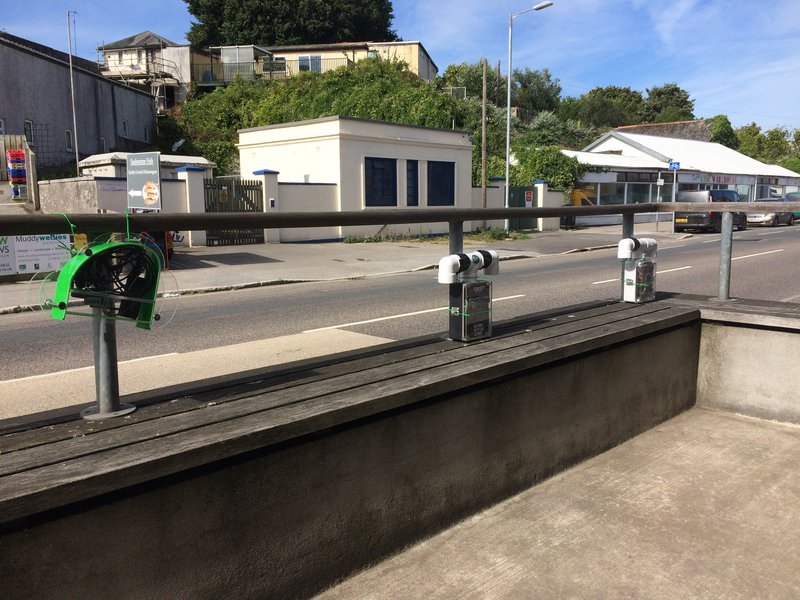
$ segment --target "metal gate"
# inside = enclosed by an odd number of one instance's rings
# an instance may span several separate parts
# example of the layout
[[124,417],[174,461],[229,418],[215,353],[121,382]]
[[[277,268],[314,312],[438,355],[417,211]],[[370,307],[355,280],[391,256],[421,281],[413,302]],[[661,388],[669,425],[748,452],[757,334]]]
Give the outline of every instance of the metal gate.
[[[264,212],[263,192],[261,182],[256,180],[243,180],[231,178],[204,179],[205,201],[205,212],[210,213],[235,212]],[[206,234],[207,246],[214,246],[235,245],[264,243],[264,229],[231,229],[229,230],[207,230]]]

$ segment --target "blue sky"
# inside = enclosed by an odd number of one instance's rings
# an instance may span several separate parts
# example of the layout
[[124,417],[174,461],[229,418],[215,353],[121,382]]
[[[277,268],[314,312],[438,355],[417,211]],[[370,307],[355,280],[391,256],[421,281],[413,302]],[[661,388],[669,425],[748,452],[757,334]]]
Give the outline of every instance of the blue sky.
[[[597,86],[628,86],[639,91],[673,81],[691,94],[698,118],[727,113],[735,127],[755,121],[765,129],[777,126],[800,127],[800,0],[555,0],[552,8],[528,13],[514,19],[513,67],[548,68],[560,82],[563,96],[578,96]],[[182,44],[192,19],[183,0],[29,0],[0,0],[0,30],[65,51],[67,47],[66,10],[75,10],[77,55],[96,60],[96,46],[149,30]],[[509,13],[521,11],[536,3],[519,0],[394,0],[394,28],[403,39],[421,41],[443,73],[449,63],[475,62],[483,56],[506,72]]]

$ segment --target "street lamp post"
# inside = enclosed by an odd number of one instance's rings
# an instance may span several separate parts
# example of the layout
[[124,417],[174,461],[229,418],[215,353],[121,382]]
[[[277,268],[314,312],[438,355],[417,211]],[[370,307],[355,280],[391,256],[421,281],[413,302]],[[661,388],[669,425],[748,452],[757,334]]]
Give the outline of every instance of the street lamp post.
[[[525,10],[515,13],[509,13],[508,44],[508,65],[507,88],[507,119],[506,130],[505,189],[505,196],[504,207],[509,208],[510,168],[510,144],[511,110],[512,43],[513,19],[528,12],[534,11],[538,11],[553,5],[553,1],[545,1]],[[505,229],[509,230],[509,219],[505,219]]]

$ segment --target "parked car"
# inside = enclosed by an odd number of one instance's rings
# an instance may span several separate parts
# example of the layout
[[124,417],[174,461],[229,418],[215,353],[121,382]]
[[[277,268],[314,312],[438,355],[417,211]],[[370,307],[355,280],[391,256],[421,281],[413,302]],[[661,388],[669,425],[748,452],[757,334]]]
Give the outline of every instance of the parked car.
[[[781,212],[747,213],[747,220],[749,225],[764,225],[777,226],[784,222],[789,226],[793,225],[795,216],[793,212],[789,211]],[[760,198],[754,202],[767,202],[778,203],[787,202],[788,198]]]
[[[791,192],[786,194],[787,201],[792,202],[800,202],[800,191],[796,192]],[[795,219],[800,219],[800,211],[796,211],[792,214],[794,214]]]
[[[676,211],[674,221],[674,231],[679,232],[692,229],[717,232],[721,232],[722,213],[709,211],[681,212]],[[698,203],[719,202],[742,202],[738,192],[731,190],[718,190],[684,190],[677,193],[676,202]],[[733,225],[740,230],[747,229],[747,217],[745,212],[733,212]]]

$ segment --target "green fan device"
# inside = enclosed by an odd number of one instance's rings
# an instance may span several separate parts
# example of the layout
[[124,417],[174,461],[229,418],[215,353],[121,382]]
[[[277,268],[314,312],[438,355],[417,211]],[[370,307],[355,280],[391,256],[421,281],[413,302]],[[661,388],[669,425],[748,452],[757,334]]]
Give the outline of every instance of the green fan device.
[[62,269],[58,276],[54,297],[51,304],[51,318],[64,320],[67,314],[87,314],[68,310],[71,300],[78,299],[94,311],[87,316],[98,316],[98,312],[106,319],[135,321],[137,327],[150,330],[153,320],[158,318],[155,312],[155,302],[158,290],[161,267],[161,261],[156,251],[135,239],[121,242],[111,241],[90,246],[74,256]]

